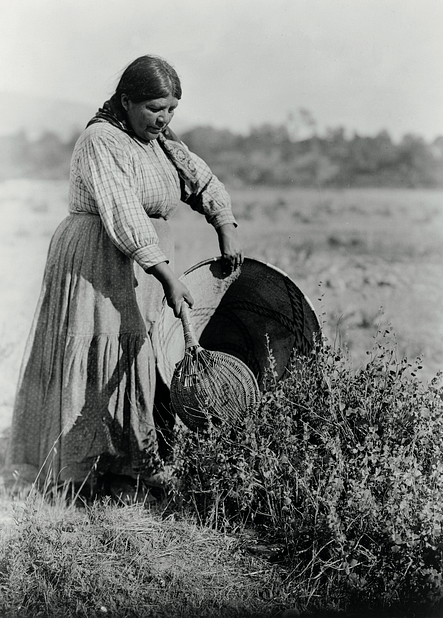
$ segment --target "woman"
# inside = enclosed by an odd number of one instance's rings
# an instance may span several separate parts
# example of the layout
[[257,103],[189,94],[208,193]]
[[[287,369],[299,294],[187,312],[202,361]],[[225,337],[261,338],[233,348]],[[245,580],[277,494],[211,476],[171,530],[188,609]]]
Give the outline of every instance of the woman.
[[103,479],[118,488],[122,479],[155,484],[162,481],[163,463],[159,455],[157,431],[153,415],[156,376],[154,354],[149,334],[158,314],[163,296],[178,317],[183,302],[194,303],[189,291],[173,272],[173,245],[167,221],[182,200],[202,214],[217,232],[221,253],[229,270],[239,268],[243,259],[227,191],[204,162],[186,148],[168,128],[182,94],[178,74],[165,60],[152,56],[139,57],[123,72],[113,97],[100,109],[77,141],[71,163],[68,217],[60,224],[51,241],[40,299],[21,371],[14,412],[8,463],[17,478],[27,481],[50,476],[53,482],[87,483],[93,495]]

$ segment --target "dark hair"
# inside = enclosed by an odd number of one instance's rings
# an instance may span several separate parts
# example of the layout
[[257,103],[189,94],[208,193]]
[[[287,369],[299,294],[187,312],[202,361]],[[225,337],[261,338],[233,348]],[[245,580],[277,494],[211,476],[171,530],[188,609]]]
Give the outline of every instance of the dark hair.
[[120,101],[122,94],[126,94],[130,100],[134,103],[161,98],[171,95],[180,100],[182,94],[181,83],[176,71],[169,63],[160,57],[150,55],[146,55],[138,58],[128,65],[122,74],[118,84],[113,98]]

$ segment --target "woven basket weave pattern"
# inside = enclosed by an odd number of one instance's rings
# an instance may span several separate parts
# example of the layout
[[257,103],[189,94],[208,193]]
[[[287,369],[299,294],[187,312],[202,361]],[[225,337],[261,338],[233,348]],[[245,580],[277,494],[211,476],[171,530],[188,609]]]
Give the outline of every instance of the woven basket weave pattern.
[[198,353],[198,359],[183,364],[174,373],[171,384],[171,400],[174,410],[189,428],[196,429],[206,425],[208,421],[215,422],[222,419],[228,420],[232,425],[238,424],[246,413],[253,411],[259,401],[259,390],[253,375],[245,366],[241,369],[238,359],[227,354],[215,352],[210,353],[201,349]]
[[221,352],[204,350],[198,343],[187,306],[183,304],[181,312],[181,318],[183,325],[185,348],[184,357],[176,366],[171,382],[171,402],[174,410],[188,427],[194,430],[205,425],[209,422],[216,422],[223,419],[234,425],[240,422],[242,417],[249,412],[252,412],[259,401],[260,391],[254,375],[244,363],[234,356]]

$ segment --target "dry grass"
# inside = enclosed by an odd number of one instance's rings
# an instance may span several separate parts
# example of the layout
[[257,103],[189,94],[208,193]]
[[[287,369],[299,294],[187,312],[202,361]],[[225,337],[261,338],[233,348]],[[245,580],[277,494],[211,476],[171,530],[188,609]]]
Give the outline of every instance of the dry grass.
[[243,617],[276,616],[285,605],[280,569],[245,551],[240,537],[228,536],[166,513],[164,508],[147,509],[139,505],[119,507],[106,502],[79,509],[60,501],[50,504],[39,495],[33,493],[25,499],[9,505],[7,519],[0,537],[0,611],[23,617],[46,616],[82,616],[149,617]]

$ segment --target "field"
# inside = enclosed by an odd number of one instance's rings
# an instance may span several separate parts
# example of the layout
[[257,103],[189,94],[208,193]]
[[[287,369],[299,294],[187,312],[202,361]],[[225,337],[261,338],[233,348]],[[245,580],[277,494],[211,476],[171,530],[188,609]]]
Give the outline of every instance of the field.
[[[327,190],[274,188],[229,188],[246,255],[273,264],[286,272],[312,301],[328,338],[347,348],[356,368],[364,362],[378,328],[391,324],[398,341],[398,354],[410,357],[423,356],[422,380],[429,380],[443,365],[443,279],[441,272],[443,257],[443,191],[370,189]],[[10,180],[0,184],[0,213],[2,224],[0,231],[0,431],[9,425],[21,359],[41,285],[47,249],[53,231],[66,214],[68,188],[66,182],[19,180]],[[176,272],[181,273],[196,263],[219,253],[216,236],[201,216],[182,205],[171,223],[176,237]]]
[[[443,439],[442,397],[435,382],[427,383],[443,366],[442,276],[443,191],[362,190],[328,191],[233,187],[231,192],[246,255],[271,263],[286,272],[311,299],[330,343],[314,361],[300,367],[267,393],[258,409],[239,426],[234,440],[229,426],[213,427],[206,436],[177,430],[173,458],[179,486],[153,506],[96,503],[83,509],[66,503],[63,496],[49,500],[31,494],[24,502],[0,485],[0,606],[27,616],[167,616],[280,618],[306,611],[343,610],[356,617],[355,608],[394,618],[442,616],[443,467],[438,457]],[[0,183],[0,291],[0,462],[4,451],[20,363],[38,297],[51,234],[67,212],[67,183],[19,180]],[[218,252],[216,236],[201,217],[182,205],[171,223],[176,237],[176,271],[180,273]],[[396,362],[390,343],[368,357],[378,330],[396,332]],[[412,361],[418,354],[423,357],[418,377],[408,377],[406,356]]]

